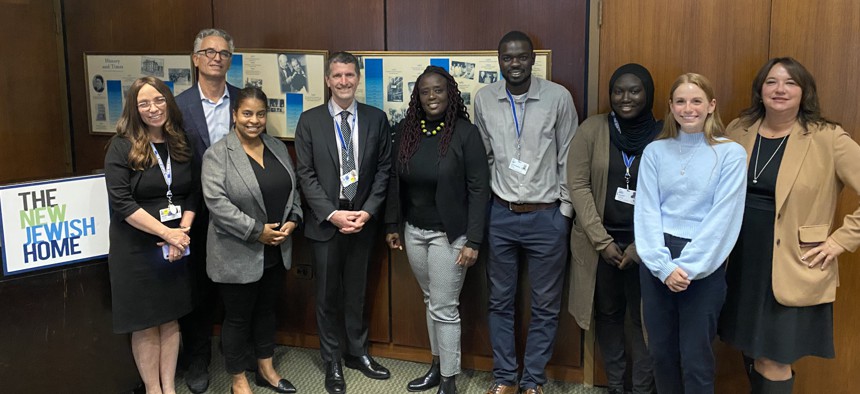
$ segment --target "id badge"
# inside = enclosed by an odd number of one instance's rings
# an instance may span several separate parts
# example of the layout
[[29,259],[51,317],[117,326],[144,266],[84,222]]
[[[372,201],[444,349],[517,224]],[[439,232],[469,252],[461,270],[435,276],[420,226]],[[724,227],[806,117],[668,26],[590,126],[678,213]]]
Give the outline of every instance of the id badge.
[[529,165],[529,164],[520,160],[516,158],[512,158],[510,163],[509,168],[515,172],[522,175],[526,175]]
[[341,175],[341,182],[343,187],[346,187],[351,185],[357,182],[358,180],[358,175],[357,171],[354,169],[345,174]]
[[634,205],[636,191],[627,189],[622,187],[618,187],[615,196],[615,200],[621,202],[629,204]]
[[166,222],[174,220],[181,218],[182,212],[180,205],[170,205],[166,208],[159,210],[160,218],[161,222]]

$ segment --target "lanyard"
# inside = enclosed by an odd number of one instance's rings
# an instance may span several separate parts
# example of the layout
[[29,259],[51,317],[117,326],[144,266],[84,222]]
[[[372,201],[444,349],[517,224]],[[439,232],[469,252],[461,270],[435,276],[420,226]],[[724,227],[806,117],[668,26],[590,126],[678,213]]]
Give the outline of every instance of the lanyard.
[[[629,186],[631,177],[630,170],[635,159],[637,155],[629,156],[622,150],[622,156],[626,169],[625,175],[626,189],[630,190]],[[615,112],[611,112],[611,118],[617,131],[621,134],[620,126],[614,113]]]
[[626,169],[625,177],[626,187],[627,190],[630,190],[630,182],[631,176],[630,169],[636,157],[635,155],[629,156],[622,150],[622,155]]
[[[333,114],[333,116],[340,143],[343,150],[347,155],[347,159],[351,160],[350,156],[350,152],[347,148],[347,145],[340,126],[340,118],[341,116],[339,112],[338,114]],[[352,123],[352,133],[356,132],[357,114],[357,106],[355,113],[351,115],[353,116]],[[330,101],[329,106],[330,113],[334,112],[334,106]],[[350,140],[350,145],[352,142]]]
[[[511,106],[512,115],[515,125],[515,129],[517,137],[516,144],[516,156],[519,160],[521,153],[521,127],[519,123],[516,111],[514,100],[512,95],[508,89],[506,89],[506,93],[509,99]],[[524,119],[525,109],[525,101],[522,104],[522,113]]]
[[[518,142],[521,136],[521,130],[515,108],[514,100],[510,91],[506,89],[506,92],[510,102],[511,106],[512,114],[515,124],[515,129],[517,137]],[[525,105],[523,102],[523,107],[524,109]]]
[[167,188],[166,196],[168,200],[169,206],[173,206],[172,199],[173,194],[171,190],[172,180],[172,168],[171,161],[169,153],[169,148],[168,151],[166,165],[162,162],[160,155],[155,146],[154,143],[150,142],[151,147],[157,159],[158,164],[165,181]]

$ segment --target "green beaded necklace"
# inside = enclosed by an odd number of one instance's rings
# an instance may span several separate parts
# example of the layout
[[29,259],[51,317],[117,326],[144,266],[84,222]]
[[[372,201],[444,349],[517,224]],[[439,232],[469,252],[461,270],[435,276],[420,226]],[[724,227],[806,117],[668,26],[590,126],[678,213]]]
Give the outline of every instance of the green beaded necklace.
[[422,133],[426,135],[428,137],[434,136],[435,135],[442,130],[445,124],[444,122],[441,122],[436,128],[432,130],[428,130],[426,127],[426,121],[422,119],[420,122],[421,124],[421,129]]

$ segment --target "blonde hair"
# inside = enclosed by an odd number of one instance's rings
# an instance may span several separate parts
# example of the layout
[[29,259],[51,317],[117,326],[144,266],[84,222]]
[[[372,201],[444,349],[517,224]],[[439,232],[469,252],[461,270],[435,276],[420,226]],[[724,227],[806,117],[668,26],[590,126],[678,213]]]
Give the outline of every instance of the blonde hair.
[[[656,140],[665,139],[675,139],[678,135],[680,126],[675,119],[671,109],[671,104],[675,91],[683,84],[689,83],[698,86],[705,93],[707,101],[709,102],[715,99],[713,86],[707,78],[697,73],[686,73],[679,76],[672,85],[669,98],[670,104],[665,115],[663,128],[660,134],[656,138]],[[704,132],[705,140],[709,145],[713,145],[728,141],[717,139],[725,136],[724,127],[716,107],[713,112],[708,114],[704,126]]]

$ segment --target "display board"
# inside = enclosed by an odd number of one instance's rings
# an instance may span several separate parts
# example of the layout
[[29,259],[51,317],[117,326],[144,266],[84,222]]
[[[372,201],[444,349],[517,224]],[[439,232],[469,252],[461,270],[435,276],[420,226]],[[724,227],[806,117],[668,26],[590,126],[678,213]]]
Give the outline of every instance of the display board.
[[194,78],[193,67],[190,54],[185,53],[159,54],[128,54],[84,53],[84,60],[90,133],[97,134],[114,134],[117,121],[121,116],[127,90],[136,79],[147,75],[163,80],[176,96],[193,85]]
[[294,139],[296,126],[301,113],[307,110],[324,104],[327,90],[324,80],[324,72],[328,51],[318,51],[267,49],[237,49],[232,58],[232,63],[227,75],[227,82],[237,87],[256,86],[262,89],[267,96],[269,109],[266,129],[269,134],[276,137],[290,140]]
[[109,251],[109,207],[104,175],[97,175],[4,186],[0,188],[0,240],[2,245],[3,271],[4,276],[104,257]]
[[[395,124],[404,118],[409,104],[415,81],[427,66],[434,65],[445,68],[455,79],[470,115],[474,120],[472,99],[479,89],[503,78],[499,69],[497,51],[449,52],[377,52],[355,51],[353,54],[359,57],[362,75],[356,96],[359,101],[383,110],[388,116],[391,123]],[[536,50],[536,60],[532,70],[534,76],[545,79],[551,79],[551,50]]]

